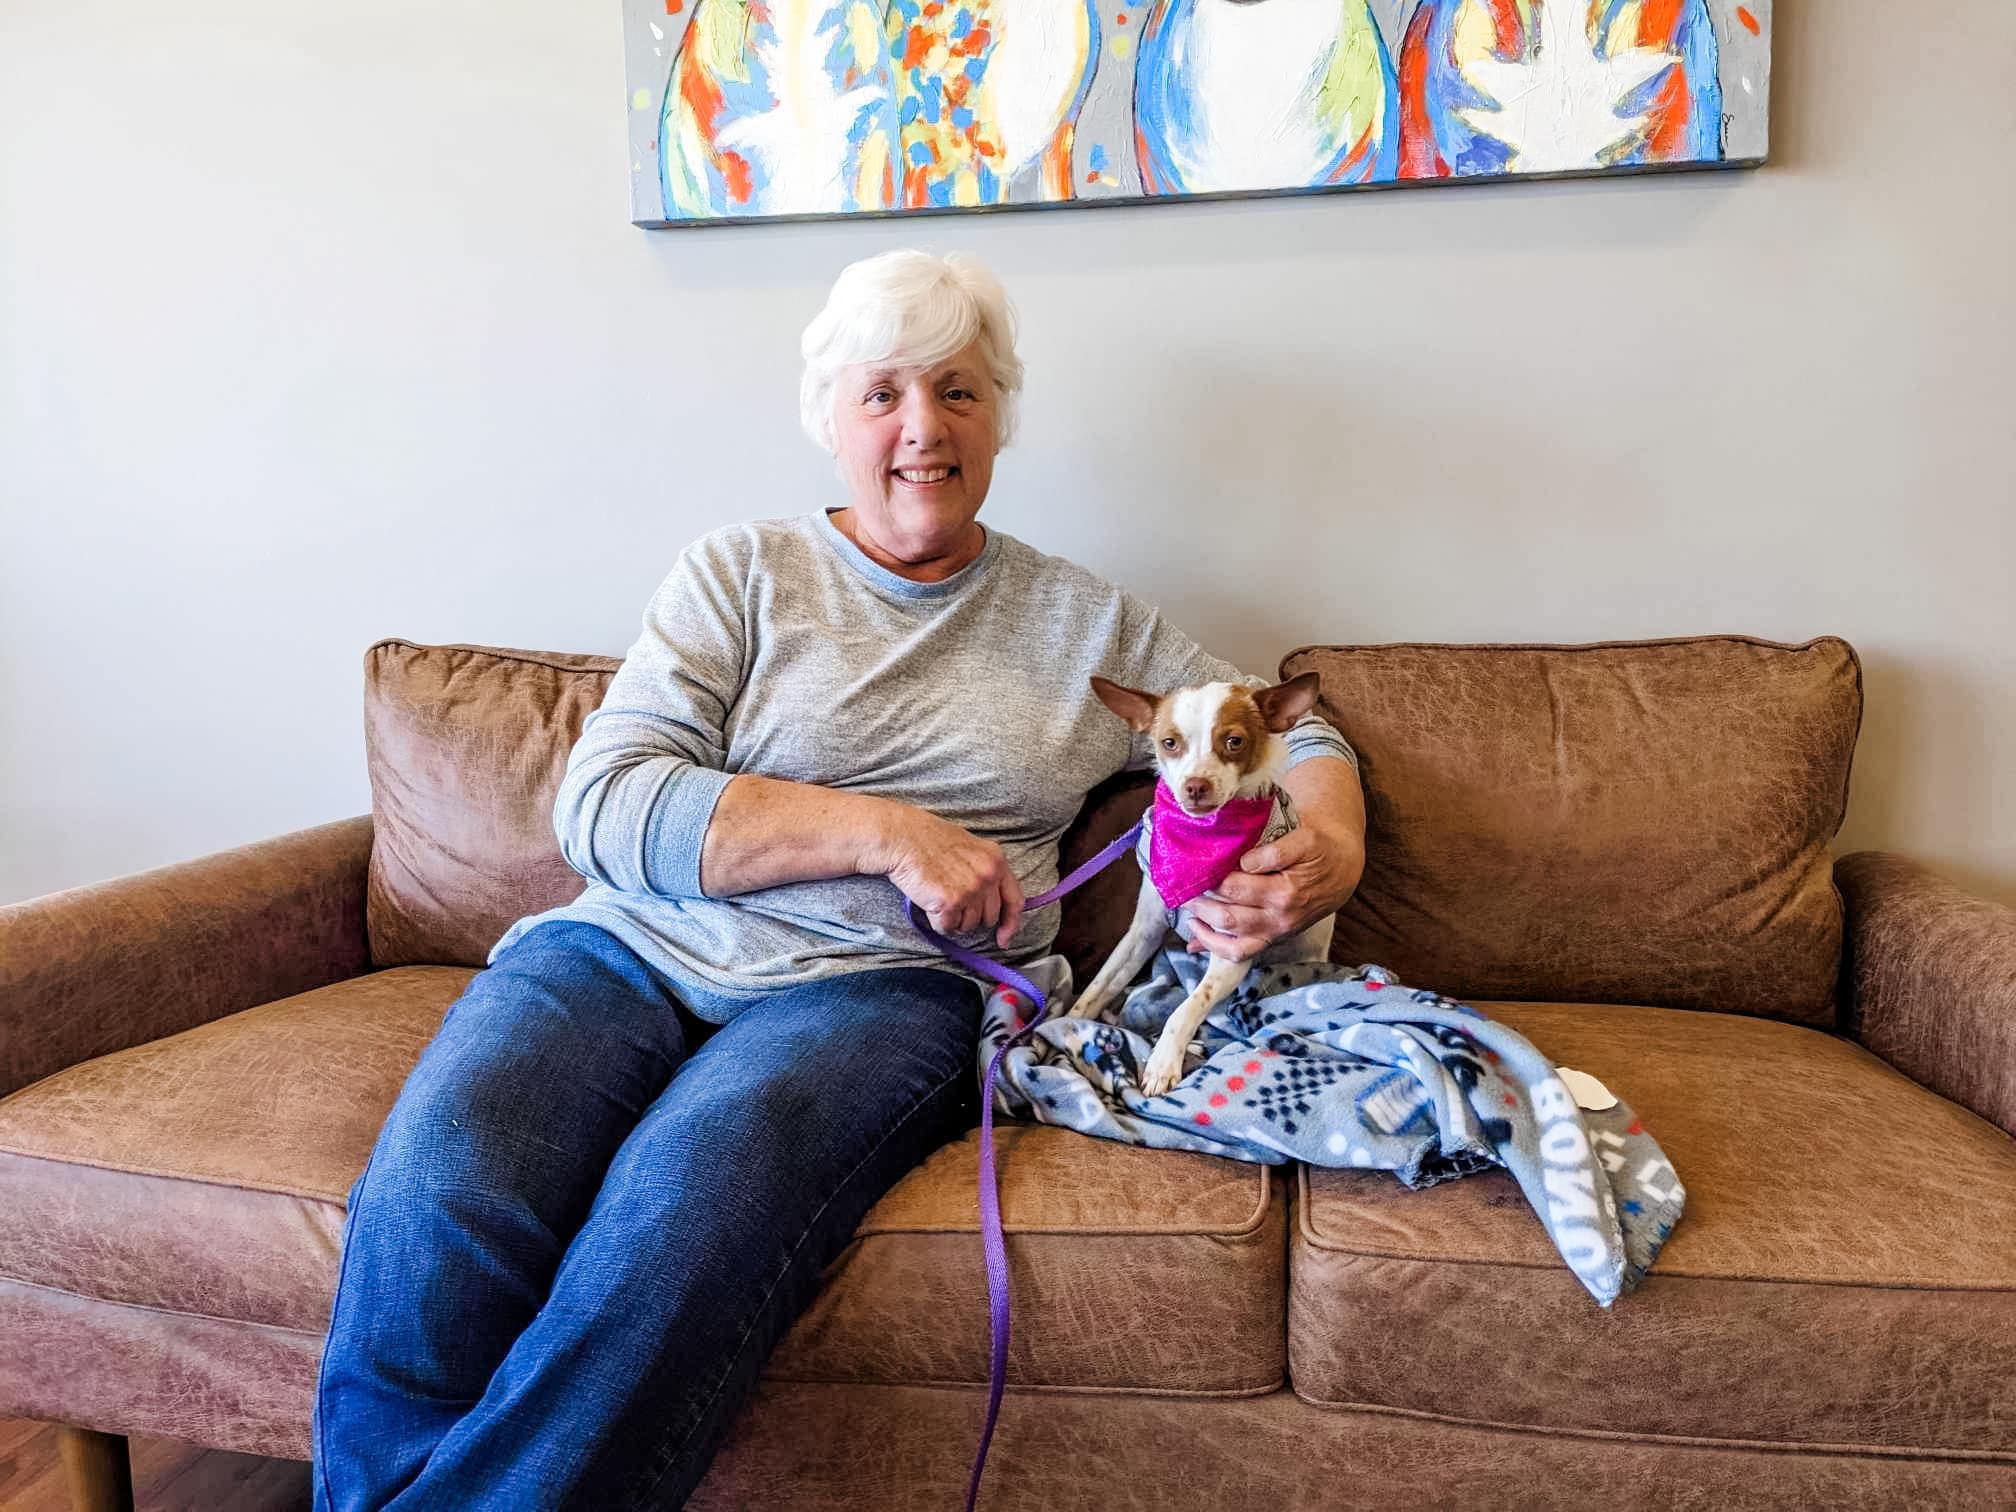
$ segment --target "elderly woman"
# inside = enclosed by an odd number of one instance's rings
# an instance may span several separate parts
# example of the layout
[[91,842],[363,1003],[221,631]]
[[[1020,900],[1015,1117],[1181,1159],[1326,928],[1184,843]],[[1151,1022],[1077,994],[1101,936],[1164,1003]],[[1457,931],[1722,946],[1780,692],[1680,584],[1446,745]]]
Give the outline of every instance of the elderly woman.
[[[648,606],[640,635],[572,753],[554,812],[562,850],[589,883],[576,902],[513,925],[447,1018],[404,1088],[354,1192],[315,1420],[317,1508],[665,1508],[689,1495],[770,1351],[870,1206],[906,1171],[963,1128],[973,1104],[980,991],[908,927],[906,896],[944,933],[1021,963],[1046,953],[1056,915],[1024,912],[1024,899],[1056,881],[1059,839],[1094,784],[1148,758],[1128,729],[1088,695],[1092,674],[1151,689],[1240,676],[1122,589],[979,522],[1022,383],[1011,314],[997,282],[973,261],[897,251],[847,268],[804,338],[803,422],[838,461],[846,506],[716,530],[687,548]],[[1248,955],[1340,905],[1362,868],[1363,807],[1352,753],[1336,732],[1311,716],[1289,733],[1301,829],[1259,850],[1198,909],[1211,948]]]

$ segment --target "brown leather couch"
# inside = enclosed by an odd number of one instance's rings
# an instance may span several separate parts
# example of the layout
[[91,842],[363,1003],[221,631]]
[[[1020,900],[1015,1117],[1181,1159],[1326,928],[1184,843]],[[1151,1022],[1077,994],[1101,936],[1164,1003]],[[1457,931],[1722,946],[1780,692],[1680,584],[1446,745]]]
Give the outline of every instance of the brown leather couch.
[[[1792,646],[1728,637],[1625,645],[1306,647],[1283,666],[1322,672],[1326,711],[1361,751],[1370,818],[1368,874],[1336,929],[1336,954],[1475,1001],[1629,1100],[1688,1186],[1687,1213],[1642,1289],[1605,1312],[1575,1283],[1510,1178],[1496,1172],[1410,1193],[1384,1173],[1256,1167],[1018,1127],[999,1136],[1017,1315],[1009,1397],[983,1500],[990,1508],[1403,1508],[1441,1506],[2011,1506],[2016,1492],[2016,911],[1973,900],[1918,866],[1880,853],[1831,860],[1862,706],[1858,661],[1839,639]],[[547,826],[564,755],[616,664],[606,659],[392,642],[366,658],[372,814],[0,911],[0,1213],[0,1412],[75,1426],[67,1446],[113,1504],[124,1433],[303,1458],[346,1194],[409,1067],[505,923],[576,889]],[[941,1150],[879,1203],[780,1352],[698,1498],[709,1509],[955,1507],[982,1414],[987,1334],[971,1135]],[[1061,942],[1082,972],[1121,927],[1133,883],[1124,865],[1073,901]],[[1077,858],[1128,823],[1146,795],[1132,779],[1095,793],[1065,849]]]

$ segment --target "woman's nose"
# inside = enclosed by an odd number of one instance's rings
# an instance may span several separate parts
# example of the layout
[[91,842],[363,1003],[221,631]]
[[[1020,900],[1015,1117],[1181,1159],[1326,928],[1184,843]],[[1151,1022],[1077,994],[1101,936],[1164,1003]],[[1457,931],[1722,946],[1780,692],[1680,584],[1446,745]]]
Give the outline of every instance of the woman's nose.
[[918,449],[926,449],[936,444],[942,437],[944,429],[943,418],[934,399],[928,395],[914,393],[905,400],[903,410],[903,440]]

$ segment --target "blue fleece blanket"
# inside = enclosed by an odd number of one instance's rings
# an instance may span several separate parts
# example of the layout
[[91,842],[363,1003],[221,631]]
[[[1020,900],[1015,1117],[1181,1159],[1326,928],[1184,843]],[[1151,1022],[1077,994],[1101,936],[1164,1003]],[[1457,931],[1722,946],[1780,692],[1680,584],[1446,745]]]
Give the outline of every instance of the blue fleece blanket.
[[[997,1112],[1146,1146],[1192,1150],[1253,1162],[1390,1170],[1411,1189],[1495,1167],[1511,1172],[1568,1266],[1604,1307],[1637,1285],[1681,1215],[1685,1190],[1660,1148],[1622,1101],[1601,1110],[1581,1107],[1551,1062],[1523,1037],[1477,1010],[1432,992],[1406,988],[1383,968],[1304,964],[1259,968],[1206,1021],[1180,1083],[1165,1097],[1143,1098],[1137,1082],[1161,1025],[1202,977],[1206,961],[1172,945],[1131,991],[1113,1022],[1050,1018],[1006,1057],[997,1089]],[[1007,1034],[1033,1007],[1021,994],[997,987],[988,996],[979,1055],[982,1071]],[[1029,974],[1057,1006],[1071,997],[1069,966],[1048,956]]]

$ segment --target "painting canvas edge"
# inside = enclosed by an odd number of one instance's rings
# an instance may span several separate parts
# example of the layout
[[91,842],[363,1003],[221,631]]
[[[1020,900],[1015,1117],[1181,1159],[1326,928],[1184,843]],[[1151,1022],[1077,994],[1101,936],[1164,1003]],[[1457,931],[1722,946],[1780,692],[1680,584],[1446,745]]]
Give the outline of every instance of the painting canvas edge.
[[[1130,182],[1131,193],[1070,193],[1059,199],[1009,199],[999,203],[918,205],[725,215],[667,215],[668,196],[657,152],[670,77],[688,21],[706,0],[686,0],[676,17],[659,12],[665,0],[625,0],[624,15],[632,226],[647,230],[808,223],[1021,210],[1053,210],[1291,198],[1379,189],[1437,188],[1473,184],[1509,184],[1759,167],[1768,164],[1773,0],[1707,0],[1723,45],[1716,50],[1722,101],[1722,157],[1539,172],[1461,172],[1433,177],[1381,177],[1372,181],[1187,192],[1151,192]],[[1382,10],[1408,18],[1417,0],[1383,0]],[[1754,36],[1740,67],[1730,61],[1743,28]],[[1726,106],[1741,91],[1741,109]]]

